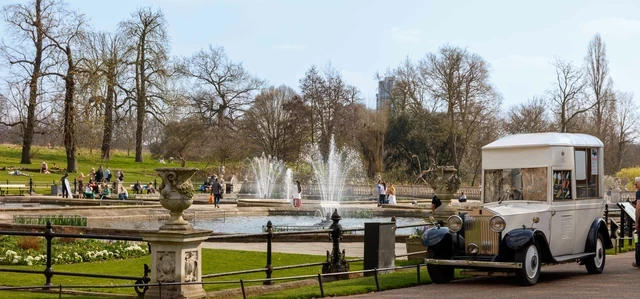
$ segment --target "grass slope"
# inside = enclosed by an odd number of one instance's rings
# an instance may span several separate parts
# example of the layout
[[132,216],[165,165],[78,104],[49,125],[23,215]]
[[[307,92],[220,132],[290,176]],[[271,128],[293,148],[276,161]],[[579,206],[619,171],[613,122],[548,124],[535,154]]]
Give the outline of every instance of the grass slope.
[[[144,183],[158,179],[158,185],[160,181],[154,169],[161,167],[180,167],[179,163],[174,161],[173,163],[162,164],[152,158],[150,154],[145,154],[144,159],[145,162],[139,163],[134,162],[134,153],[128,154],[126,152],[114,150],[111,154],[111,159],[103,161],[100,158],[100,150],[91,150],[79,149],[77,158],[78,162],[78,171],[83,173],[87,176],[92,167],[97,169],[102,164],[104,169],[109,166],[114,176],[116,170],[123,170],[125,175],[125,185],[134,183],[138,180]],[[42,161],[46,161],[50,169],[55,162],[58,167],[62,168],[66,167],[66,157],[64,148],[57,147],[52,149],[35,146],[32,149],[32,164],[29,165],[19,164],[21,157],[21,146],[6,144],[0,144],[0,168],[7,167],[21,167],[25,169],[24,172],[30,175],[36,183],[44,185],[49,184],[54,181],[58,182],[64,173],[61,171],[52,170],[52,174],[42,174],[38,172]],[[7,170],[0,171],[0,183],[6,183],[7,179],[11,183],[21,183],[28,185],[29,178],[25,176],[17,176],[9,175]],[[207,163],[193,162],[187,162],[185,166],[201,168],[205,167]],[[72,184],[77,174],[70,174],[69,179]],[[39,185],[38,189],[43,189]]]

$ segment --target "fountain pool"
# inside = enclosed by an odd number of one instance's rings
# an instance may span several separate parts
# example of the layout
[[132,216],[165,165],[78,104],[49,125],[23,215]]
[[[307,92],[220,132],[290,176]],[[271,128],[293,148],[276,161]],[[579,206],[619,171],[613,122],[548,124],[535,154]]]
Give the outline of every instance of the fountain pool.
[[[191,224],[197,229],[205,229],[212,230],[216,233],[241,234],[256,233],[261,233],[269,220],[275,227],[282,226],[302,226],[307,227],[305,230],[323,229],[324,226],[315,226],[322,220],[316,216],[251,216],[249,217],[241,216],[216,219],[197,220]],[[163,221],[147,221],[126,222],[120,221],[109,224],[113,228],[143,229],[147,230],[158,229]],[[364,223],[371,222],[390,222],[390,217],[373,217],[369,218],[341,218],[340,223],[344,229],[351,228],[364,228]],[[422,218],[397,217],[396,221],[397,225],[407,225],[424,223]],[[413,228],[398,229],[397,234],[412,234]],[[328,228],[328,224],[324,228]],[[363,232],[356,232],[361,234]]]

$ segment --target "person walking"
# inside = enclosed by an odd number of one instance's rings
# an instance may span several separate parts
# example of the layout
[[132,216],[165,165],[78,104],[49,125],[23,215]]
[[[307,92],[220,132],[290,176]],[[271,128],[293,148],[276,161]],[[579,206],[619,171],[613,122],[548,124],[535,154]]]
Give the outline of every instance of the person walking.
[[220,200],[222,197],[221,190],[222,192],[222,187],[219,181],[216,177],[212,187],[212,191],[214,198],[214,204],[216,208],[219,208],[219,204]]

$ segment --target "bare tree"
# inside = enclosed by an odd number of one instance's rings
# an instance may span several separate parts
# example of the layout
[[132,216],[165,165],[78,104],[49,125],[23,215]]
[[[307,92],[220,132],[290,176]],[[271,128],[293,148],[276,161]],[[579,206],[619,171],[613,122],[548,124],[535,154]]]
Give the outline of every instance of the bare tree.
[[166,30],[166,23],[163,13],[159,10],[154,12],[149,8],[142,8],[134,12],[129,20],[124,21],[119,24],[124,40],[128,42],[128,52],[132,59],[130,63],[133,68],[133,87],[127,90],[127,98],[134,100],[130,108],[135,108],[136,114],[136,135],[135,162],[143,162],[143,152],[142,154],[144,122],[147,113],[159,121],[163,120],[161,112],[165,103],[165,99],[162,93],[169,72],[166,68],[168,47],[168,38]]
[[451,164],[459,170],[467,152],[466,147],[475,136],[480,124],[485,118],[497,114],[500,103],[500,97],[489,80],[489,65],[479,56],[468,52],[464,49],[457,47],[446,45],[439,49],[437,53],[428,53],[419,64],[421,74],[433,102],[432,107],[437,111],[441,111],[446,115],[448,139],[447,143],[451,154]]
[[79,46],[79,41],[82,37],[85,24],[84,16],[67,10],[61,4],[57,12],[60,24],[59,28],[44,33],[47,38],[57,51],[54,55],[62,61],[57,63],[59,70],[50,72],[56,76],[63,80],[65,88],[64,97],[64,123],[63,127],[64,143],[66,153],[67,165],[66,170],[72,172],[77,172],[75,121],[76,114],[75,109],[74,99],[76,92],[76,75],[78,71],[77,61],[74,57],[74,49]]
[[600,35],[597,33],[589,43],[587,53],[585,60],[586,76],[588,87],[591,91],[593,97],[592,101],[593,109],[593,123],[596,136],[605,141],[604,134],[608,129],[611,124],[611,119],[614,113],[607,109],[612,106],[607,103],[613,99],[612,82],[609,73],[608,61],[606,53],[606,46]]
[[210,46],[207,50],[203,49],[183,61],[178,68],[178,72],[196,81],[200,88],[192,96],[193,105],[198,113],[205,119],[217,119],[217,124],[220,130],[234,129],[235,120],[246,110],[253,101],[254,93],[264,86],[264,81],[250,74],[241,63],[237,63],[230,60],[222,47],[215,48]]
[[5,36],[14,43],[8,44],[4,38],[0,50],[5,59],[11,66],[11,70],[22,84],[28,85],[28,97],[25,102],[26,110],[26,117],[20,122],[7,122],[0,119],[0,124],[7,126],[22,126],[23,147],[20,164],[31,164],[30,154],[37,123],[36,107],[39,102],[40,85],[47,70],[53,63],[50,56],[53,45],[46,40],[46,35],[59,27],[59,20],[55,14],[60,2],[53,0],[35,0],[25,4],[6,5],[3,9],[4,20],[8,26],[9,35]]
[[101,160],[110,159],[111,142],[114,130],[113,125],[117,118],[116,112],[124,105],[124,101],[118,102],[118,86],[122,83],[120,78],[126,66],[123,55],[125,50],[123,46],[124,42],[120,35],[106,32],[93,32],[88,34],[84,40],[84,65],[82,66],[85,70],[84,88],[92,90],[89,96],[93,101],[92,106],[99,110],[102,115],[102,129]]
[[552,122],[550,121],[545,101],[543,98],[536,98],[534,97],[526,102],[510,107],[503,125],[505,133],[512,134],[546,132],[553,130]]
[[548,91],[550,104],[558,123],[558,128],[560,132],[567,132],[570,124],[576,117],[590,110],[594,106],[589,103],[585,94],[586,81],[584,79],[582,71],[571,63],[557,59],[553,64],[556,74],[556,81],[553,88]]
[[354,120],[358,120],[358,124],[361,128],[358,133],[359,148],[363,155],[366,162],[366,167],[367,175],[371,178],[384,171],[385,143],[385,138],[388,130],[389,120],[387,109],[389,108],[372,111],[362,107],[358,112],[357,116]]
[[301,98],[294,90],[289,87],[283,85],[279,87],[271,87],[267,90],[263,90],[256,98],[250,109],[244,115],[243,127],[246,135],[261,148],[264,153],[286,161],[292,161],[297,151],[301,145],[299,141],[302,136],[306,126],[307,121],[302,121],[303,117],[298,112],[306,109]]
[[340,73],[329,64],[321,73],[315,66],[311,67],[300,81],[300,86],[303,98],[311,108],[312,112],[311,120],[312,124],[311,129],[311,138],[312,142],[318,142],[323,158],[328,158],[331,137],[335,138],[337,144],[341,145],[347,143],[355,143],[355,136],[352,135],[350,130],[339,124],[345,124],[344,120],[353,116],[353,114],[348,112],[352,107],[360,102],[359,91],[353,86],[347,84],[343,79]]
[[637,103],[633,102],[633,94],[626,92],[616,92],[616,118],[614,131],[616,136],[613,138],[615,157],[614,165],[617,167],[611,172],[615,172],[621,169],[631,146],[638,137],[638,125],[640,125],[640,116],[638,113]]

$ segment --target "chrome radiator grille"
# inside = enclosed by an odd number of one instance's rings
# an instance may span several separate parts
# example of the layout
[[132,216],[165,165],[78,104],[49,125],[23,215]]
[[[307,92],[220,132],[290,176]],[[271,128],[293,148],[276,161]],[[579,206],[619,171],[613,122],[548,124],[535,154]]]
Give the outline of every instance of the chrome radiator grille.
[[470,216],[466,215],[464,221],[465,245],[465,252],[469,253],[467,249],[469,244],[473,243],[477,245],[479,249],[478,255],[491,255],[498,254],[499,248],[499,235],[501,234],[492,231],[489,226],[489,222],[492,216]]

